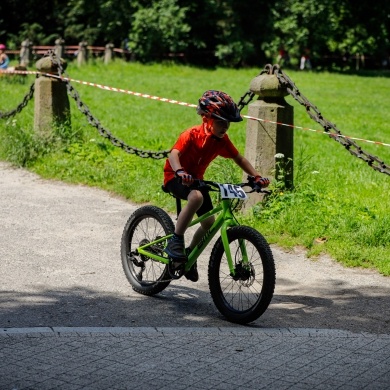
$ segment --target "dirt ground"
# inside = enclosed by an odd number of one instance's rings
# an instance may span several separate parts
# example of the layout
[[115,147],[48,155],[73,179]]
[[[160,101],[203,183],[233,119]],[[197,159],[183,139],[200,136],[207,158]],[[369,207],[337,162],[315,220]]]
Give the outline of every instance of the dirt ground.
[[[0,327],[77,326],[135,326],[172,326],[231,327],[214,306],[208,290],[207,271],[207,254],[199,260],[200,281],[195,283],[182,279],[174,282],[158,296],[146,297],[136,294],[131,288],[123,274],[120,255],[120,240],[124,225],[137,206],[101,190],[44,180],[26,170],[16,169],[5,163],[0,163],[0,258],[1,262]],[[273,245],[277,276],[277,284],[273,300],[265,314],[250,326],[265,328],[299,328],[340,329],[356,332],[390,334],[390,279],[372,270],[345,268],[326,256],[313,260],[307,258],[302,250],[286,252]]]

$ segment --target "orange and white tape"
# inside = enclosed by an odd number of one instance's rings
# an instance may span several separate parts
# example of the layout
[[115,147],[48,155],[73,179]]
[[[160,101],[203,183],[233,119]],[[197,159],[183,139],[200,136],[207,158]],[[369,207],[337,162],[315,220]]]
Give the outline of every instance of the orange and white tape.
[[[37,75],[37,74],[49,77],[60,79],[60,80],[78,83],[84,85],[90,86],[109,91],[117,92],[150,99],[193,108],[197,107],[197,105],[175,100],[152,95],[114,87],[107,86],[95,83],[88,82],[52,74],[34,71],[5,70],[1,73],[16,74],[30,74]],[[263,122],[275,124],[292,128],[301,130],[314,132],[322,134],[331,135],[344,138],[378,145],[390,147],[390,144],[378,141],[374,141],[356,137],[335,134],[320,130],[278,122],[254,117],[246,115],[242,115],[243,118]]]

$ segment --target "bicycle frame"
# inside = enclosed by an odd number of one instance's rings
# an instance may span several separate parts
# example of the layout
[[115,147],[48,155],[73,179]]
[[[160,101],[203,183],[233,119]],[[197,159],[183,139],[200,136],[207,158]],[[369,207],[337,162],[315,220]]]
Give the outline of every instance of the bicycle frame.
[[[221,237],[231,275],[235,274],[234,266],[227,235],[227,229],[230,227],[237,226],[238,222],[234,218],[233,214],[230,208],[230,199],[222,199],[218,205],[208,212],[192,221],[189,226],[191,227],[196,225],[211,216],[219,213],[210,229],[205,234],[202,239],[191,252],[185,265],[185,271],[189,270],[219,230],[221,231]],[[138,253],[165,264],[169,264],[170,260],[168,257],[159,256],[147,249],[172,237],[172,233],[147,244],[137,247]],[[244,261],[245,263],[247,261],[247,257],[245,245],[240,245]]]

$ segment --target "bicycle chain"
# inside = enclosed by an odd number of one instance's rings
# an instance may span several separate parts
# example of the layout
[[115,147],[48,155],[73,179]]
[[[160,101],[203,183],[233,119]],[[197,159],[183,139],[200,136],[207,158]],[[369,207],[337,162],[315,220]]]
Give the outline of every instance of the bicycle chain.
[[364,161],[375,170],[385,174],[390,175],[390,166],[386,164],[379,158],[366,152],[355,142],[342,134],[340,130],[336,126],[336,125],[325,119],[315,105],[312,104],[305,96],[301,94],[299,90],[291,79],[280,69],[279,65],[275,65],[273,66],[268,64],[264,69],[262,73],[275,74],[282,86],[284,86],[289,94],[300,104],[305,107],[307,112],[311,119],[320,124],[329,135],[329,137],[340,143],[342,145],[354,156]]

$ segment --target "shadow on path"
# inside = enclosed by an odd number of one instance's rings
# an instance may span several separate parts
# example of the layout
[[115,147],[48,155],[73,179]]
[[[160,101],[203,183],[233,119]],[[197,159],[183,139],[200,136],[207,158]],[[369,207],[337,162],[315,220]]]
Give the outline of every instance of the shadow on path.
[[[59,290],[39,289],[33,292],[3,291],[0,296],[0,327],[36,327],[47,326],[56,327],[60,326],[67,327],[187,327],[199,326],[204,327],[226,327],[237,326],[225,320],[219,313],[213,303],[208,291],[203,291],[190,287],[171,284],[165,291],[153,297],[142,296],[133,292],[129,286],[129,296],[119,296],[81,287],[68,288]],[[315,291],[322,297],[293,293],[286,295],[275,294],[270,306],[263,316],[248,326],[257,327],[339,329],[356,332],[389,333],[390,325],[390,318],[382,313],[377,313],[378,309],[387,312],[390,305],[390,289],[377,289],[374,296],[369,296],[355,289],[330,286],[327,290],[323,289]]]

